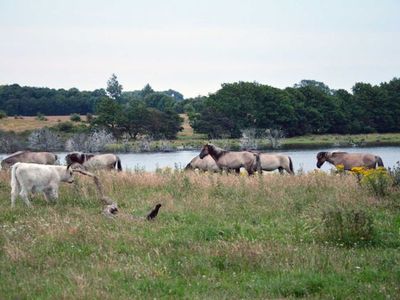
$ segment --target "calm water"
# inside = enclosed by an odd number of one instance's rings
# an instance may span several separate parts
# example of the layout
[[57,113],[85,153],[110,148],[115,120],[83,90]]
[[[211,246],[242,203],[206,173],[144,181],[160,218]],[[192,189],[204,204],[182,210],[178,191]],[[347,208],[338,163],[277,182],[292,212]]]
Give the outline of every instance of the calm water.
[[[138,169],[148,171],[154,171],[158,168],[163,168],[168,167],[173,168],[184,168],[191,159],[199,154],[199,151],[179,151],[175,152],[162,153],[160,152],[155,153],[119,154],[122,164],[124,170],[133,170]],[[316,168],[316,154],[320,151],[335,151],[331,149],[315,149],[311,150],[303,150],[277,151],[277,153],[282,153],[291,156],[294,166],[295,171],[302,169],[305,171],[310,171]],[[381,156],[386,166],[390,167],[395,165],[397,161],[400,161],[400,147],[370,147],[366,148],[340,148],[340,151],[353,152],[369,152]],[[61,163],[65,165],[65,155],[68,153],[58,153]],[[330,170],[331,166],[326,163],[320,168],[323,170]],[[5,157],[7,154],[0,154],[0,159]]]

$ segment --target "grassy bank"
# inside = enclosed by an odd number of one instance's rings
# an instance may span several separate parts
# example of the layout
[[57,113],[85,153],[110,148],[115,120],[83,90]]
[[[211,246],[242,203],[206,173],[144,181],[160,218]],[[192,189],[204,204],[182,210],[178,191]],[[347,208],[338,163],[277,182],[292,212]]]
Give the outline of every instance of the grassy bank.
[[[357,147],[380,146],[400,146],[400,133],[392,134],[374,134],[352,135],[315,135],[294,137],[283,139],[279,149],[300,149],[323,148]],[[175,140],[150,141],[146,147],[147,151],[162,151],[193,150],[199,150],[203,145],[209,141],[227,150],[239,150],[243,148],[239,139],[225,139],[209,140],[203,137],[199,138],[196,134],[191,138],[187,135],[183,138],[179,137]],[[119,143],[108,145],[107,150],[113,152],[142,152],[142,141],[133,141],[126,144]],[[269,141],[265,139],[259,139],[255,141],[259,150],[270,150],[272,149]]]
[[[34,210],[26,209],[20,199],[13,211],[10,207],[8,174],[0,173],[0,199],[3,210],[0,214],[0,293],[2,299],[29,298],[97,298],[105,299],[158,298],[223,299],[252,298],[290,298],[295,297],[365,299],[397,298],[400,292],[400,213],[399,192],[393,190],[383,198],[375,198],[371,192],[360,186],[354,176],[334,176],[323,173],[313,173],[294,177],[275,175],[249,178],[235,175],[173,174],[102,174],[106,192],[119,203],[121,214],[117,219],[107,219],[102,215],[91,180],[80,176],[77,188],[67,185],[62,186],[58,204],[46,204],[41,197],[34,199]],[[158,218],[153,223],[141,219],[152,206],[159,202],[163,204]],[[335,216],[342,216],[344,224],[325,217],[333,210]],[[332,232],[342,232],[342,240],[333,239]],[[370,221],[362,223],[360,217]]]

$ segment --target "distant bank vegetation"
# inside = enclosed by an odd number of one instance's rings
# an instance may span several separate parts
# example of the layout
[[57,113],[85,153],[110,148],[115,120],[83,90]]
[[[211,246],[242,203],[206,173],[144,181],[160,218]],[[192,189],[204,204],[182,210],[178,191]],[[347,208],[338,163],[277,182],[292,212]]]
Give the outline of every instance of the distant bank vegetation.
[[[88,115],[88,126],[82,127],[91,130],[105,129],[118,140],[125,139],[136,141],[146,136],[154,140],[174,140],[182,129],[183,121],[179,114],[187,114],[189,122],[195,133],[209,139],[232,138],[248,138],[250,132],[252,138],[268,138],[274,144],[274,132],[279,138],[317,134],[346,134],[387,133],[400,132],[400,79],[396,78],[378,85],[373,85],[366,83],[355,83],[351,93],[343,89],[333,90],[323,83],[312,80],[304,80],[292,87],[281,89],[254,82],[224,83],[217,92],[206,96],[185,99],[182,94],[172,89],[165,91],[154,91],[149,84],[139,91],[125,91],[113,73],[107,84],[107,88],[90,91],[80,91],[74,88],[68,90],[30,87],[22,87],[16,84],[0,86],[0,118],[7,116],[31,116],[72,115],[70,122],[79,123],[80,115]],[[62,131],[68,131],[71,124],[60,124]]]

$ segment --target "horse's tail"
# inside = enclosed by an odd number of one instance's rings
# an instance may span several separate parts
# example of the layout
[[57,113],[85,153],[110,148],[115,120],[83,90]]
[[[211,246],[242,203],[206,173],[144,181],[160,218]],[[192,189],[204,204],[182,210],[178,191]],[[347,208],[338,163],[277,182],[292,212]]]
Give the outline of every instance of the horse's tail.
[[261,161],[260,157],[260,153],[253,152],[253,153],[256,157],[256,161],[255,170],[256,171],[261,174],[262,174]]
[[292,175],[293,174],[294,176],[294,172],[292,160],[290,156],[288,156],[289,162],[289,169]]
[[117,156],[116,155],[117,161],[117,167],[118,171],[122,171],[122,166],[120,158]]
[[376,161],[378,166],[380,167],[384,167],[384,164],[381,157],[380,156],[376,156]]

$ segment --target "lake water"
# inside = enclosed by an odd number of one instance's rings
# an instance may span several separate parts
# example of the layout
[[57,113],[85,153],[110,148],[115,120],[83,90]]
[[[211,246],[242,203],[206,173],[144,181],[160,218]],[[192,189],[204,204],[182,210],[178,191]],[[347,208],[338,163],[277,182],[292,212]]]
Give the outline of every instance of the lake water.
[[[191,159],[199,154],[200,151],[178,151],[176,152],[136,153],[124,154],[119,154],[122,164],[123,170],[141,170],[153,172],[158,168],[164,168],[169,167],[173,169],[178,168],[184,168]],[[316,169],[316,154],[320,151],[335,151],[332,149],[319,149],[305,150],[278,151],[273,152],[285,154],[291,156],[293,163],[296,173],[300,168],[304,171],[310,171]],[[393,167],[397,161],[400,161],[400,147],[366,147],[364,148],[340,148],[340,151],[353,152],[369,152],[381,156],[386,167]],[[61,164],[65,164],[65,155],[68,153],[56,153],[59,155]],[[326,162],[321,169],[326,171],[331,169],[333,167]],[[0,154],[0,159],[5,157],[7,154]]]

